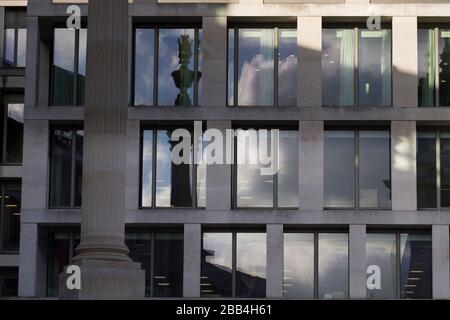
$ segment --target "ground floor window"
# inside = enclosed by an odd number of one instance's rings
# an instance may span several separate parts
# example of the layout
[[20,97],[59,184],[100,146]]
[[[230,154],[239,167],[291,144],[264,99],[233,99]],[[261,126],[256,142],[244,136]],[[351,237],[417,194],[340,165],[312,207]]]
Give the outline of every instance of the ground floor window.
[[12,268],[8,267],[6,268],[0,268],[0,297],[14,297],[18,296],[18,268]]

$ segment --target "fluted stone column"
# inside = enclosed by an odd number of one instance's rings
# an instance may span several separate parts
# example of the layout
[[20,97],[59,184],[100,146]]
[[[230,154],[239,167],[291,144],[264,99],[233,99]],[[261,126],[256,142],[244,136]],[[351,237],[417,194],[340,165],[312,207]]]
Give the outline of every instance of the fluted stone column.
[[[144,273],[140,268],[140,264],[133,263],[128,256],[128,250],[124,243],[124,235],[127,134],[128,30],[128,0],[89,0],[89,6],[87,47],[86,102],[84,129],[83,189],[81,227],[81,241],[73,261],[81,267],[81,279],[82,289],[78,291],[63,290],[68,295],[62,297],[85,299],[118,299],[139,298],[144,296]],[[62,279],[60,288],[64,289],[64,279]]]

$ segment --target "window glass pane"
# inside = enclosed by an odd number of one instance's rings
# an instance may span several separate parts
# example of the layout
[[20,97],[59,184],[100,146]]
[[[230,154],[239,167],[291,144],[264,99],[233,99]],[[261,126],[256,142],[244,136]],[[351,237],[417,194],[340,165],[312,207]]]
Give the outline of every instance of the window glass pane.
[[183,235],[180,233],[155,233],[154,254],[154,272],[153,276],[154,280],[154,285],[153,292],[155,297],[181,297],[183,293]]
[[194,38],[194,29],[159,29],[159,36],[158,65],[158,105],[181,106],[191,106],[194,102]]
[[417,136],[417,186],[418,208],[437,208],[437,199],[436,154],[436,134],[433,132],[418,131]]
[[234,55],[235,45],[234,40],[235,42],[235,29],[229,29],[228,32],[228,75],[227,79],[228,101],[228,105],[233,107],[234,103],[234,79],[235,81],[234,64],[235,57]]
[[298,72],[297,65],[297,56],[298,52],[297,39],[297,29],[281,29],[279,32],[279,37],[278,76],[278,104],[282,106],[297,106],[297,76]]
[[274,99],[274,29],[239,29],[238,76],[238,105],[243,106],[250,106],[273,105]]
[[293,208],[298,207],[299,200],[298,187],[298,182],[299,178],[298,173],[298,130],[280,130],[279,151],[279,160],[278,183],[278,207],[289,207]]
[[264,298],[266,295],[266,233],[236,233],[236,269],[236,297],[253,298]]
[[75,178],[74,203],[75,207],[81,207],[82,195],[82,176],[83,154],[83,146],[84,134],[83,130],[78,130],[76,131],[75,166]]
[[391,106],[391,30],[384,30],[378,31],[360,30],[359,35],[359,105],[364,106]]
[[87,29],[79,29],[79,44],[78,61],[77,94],[77,105],[84,105],[85,93],[85,89],[86,67],[86,61],[87,39]]
[[355,55],[354,30],[350,29],[323,29],[322,36],[322,87],[322,98],[324,106],[354,106],[355,68]]
[[145,295],[150,297],[151,293],[151,233],[146,232],[126,231],[125,243],[128,248],[130,252],[129,255],[132,260],[141,264],[141,269],[145,271]]
[[[273,207],[273,175],[262,175],[260,169],[265,166],[261,166],[258,155],[260,146],[264,144],[268,150],[267,155],[271,155],[270,144],[270,140],[259,143],[259,136],[258,131],[252,129],[248,130],[237,130],[237,195],[236,203],[238,207]],[[268,134],[270,137],[270,130]]]
[[202,64],[203,58],[202,51],[203,53],[202,46],[202,29],[198,29],[198,52],[197,50],[198,57],[198,90],[197,95],[198,101],[198,105],[202,105]]
[[66,232],[51,232],[48,236],[48,243],[47,266],[47,296],[54,297],[58,297],[59,274],[63,272],[64,267],[69,264],[70,258],[70,253],[71,249],[70,244],[70,233]]
[[143,156],[142,165],[142,184],[141,203],[142,207],[152,207],[152,178],[153,148],[153,130],[143,130],[143,145],[142,158]]
[[17,55],[17,66],[20,67],[25,67],[26,61],[26,39],[27,33],[26,29],[19,29],[17,30],[18,34]]
[[284,233],[284,273],[283,296],[290,298],[314,298],[314,233]]
[[362,208],[390,208],[390,136],[388,131],[360,131],[359,136],[359,206]]
[[439,33],[439,88],[439,104],[442,106],[450,106],[450,29],[448,30],[440,30]]
[[446,208],[450,207],[450,132],[441,132],[440,141],[441,157],[440,161],[441,169],[440,168],[441,176],[441,207]]
[[202,145],[202,153],[199,149],[197,152],[198,161],[203,160],[198,164],[196,169],[197,173],[196,181],[197,179],[197,207],[204,208],[206,207],[206,185],[207,167],[206,160],[207,162],[206,149],[208,143],[203,140],[201,135],[199,144],[200,142]]
[[353,131],[326,131],[324,145],[324,183],[325,193],[324,195],[325,207],[334,208],[350,208],[355,206],[355,135]]
[[2,238],[3,249],[7,251],[19,251],[20,227],[21,205],[21,190],[20,185],[12,183],[4,183],[4,192],[2,196],[4,199],[3,217],[2,220]]
[[57,129],[52,130],[51,137],[50,166],[50,207],[57,208],[66,207],[70,207],[71,203],[71,182],[72,162],[72,152],[73,130],[67,129]]
[[172,130],[157,130],[157,148],[156,181],[156,207],[192,207],[192,194],[191,190],[192,182],[192,169],[191,164],[175,164],[172,160],[171,154],[173,146],[179,143],[178,141],[171,141]]
[[319,236],[318,278],[319,284],[319,298],[324,299],[340,299],[348,297],[348,275],[349,271],[348,266],[348,234],[340,233],[320,233]]
[[434,29],[419,29],[418,32],[418,87],[419,106],[435,106],[435,90],[436,68],[436,54],[435,56],[436,44]]
[[0,267],[0,297],[17,297],[18,295],[18,268],[13,268],[5,267],[7,268],[2,267],[1,269]]
[[432,277],[431,268],[431,236],[428,234],[410,234],[404,233],[400,235],[401,239],[400,250],[401,257],[400,266],[400,298],[405,299],[429,299],[432,297],[431,290]]
[[203,236],[202,261],[201,288],[201,296],[213,298],[218,297],[232,297],[232,233],[204,233]]
[[15,47],[15,29],[6,29],[5,32],[5,36],[4,61],[4,65],[7,66],[14,66],[15,64],[15,59],[14,55]]
[[73,105],[74,89],[74,80],[75,42],[75,30],[71,29],[56,28],[54,32],[53,69],[53,74],[52,78],[53,84],[52,94],[53,98],[53,104],[62,106]]
[[9,163],[22,163],[23,135],[23,124],[24,104],[15,104],[9,103],[7,106],[8,110],[7,127],[6,156],[5,162]]
[[367,297],[371,299],[394,299],[397,295],[396,284],[397,286],[397,265],[396,234],[367,234],[367,242],[366,246],[367,264],[368,267],[373,265],[380,268],[381,283],[379,289],[376,288],[372,289],[367,288]]
[[154,70],[154,29],[135,29],[135,60],[134,99],[134,105],[153,105]]

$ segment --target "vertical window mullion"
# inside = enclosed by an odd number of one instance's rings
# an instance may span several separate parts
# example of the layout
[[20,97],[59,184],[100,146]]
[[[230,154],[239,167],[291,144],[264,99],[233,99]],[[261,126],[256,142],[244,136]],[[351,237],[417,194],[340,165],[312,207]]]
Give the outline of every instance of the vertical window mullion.
[[158,105],[158,75],[159,69],[158,65],[159,45],[159,27],[155,27],[154,30],[154,59],[153,86],[153,105],[156,106]]
[[[271,154],[275,154],[276,164],[276,172],[273,176],[273,206],[274,210],[279,208],[278,199],[278,188],[279,168],[279,138],[278,140],[278,148],[275,150],[271,150]],[[272,133],[270,133],[271,135],[270,134],[271,139],[269,141],[270,145],[272,146],[271,140],[273,139]]]
[[14,50],[13,59],[14,61],[13,64],[16,68],[18,64],[18,29],[16,28],[12,30],[14,30]]
[[437,205],[437,210],[441,210],[442,206],[441,205],[441,142],[440,144],[441,136],[440,131],[437,131],[436,134],[436,185],[437,191],[436,189]]
[[198,207],[197,198],[197,166],[198,166],[195,160],[198,160],[196,154],[198,149],[197,146],[198,141],[196,141],[195,128],[194,129],[194,134],[192,135],[193,139],[192,144],[193,145],[192,150],[191,158],[192,164],[192,169],[191,167],[192,173],[192,180],[190,186],[191,184],[192,192],[191,191],[192,198],[192,208],[195,208],[194,209]]
[[354,69],[355,67],[354,74],[354,106],[359,106],[359,28],[354,28],[354,44],[355,42],[354,49]]
[[8,116],[8,99],[7,95],[2,96],[3,119],[0,120],[3,122],[3,133],[1,151],[2,151],[1,160],[2,163],[6,163],[7,142],[7,128],[8,120],[7,122]]
[[154,295],[154,252],[155,234],[154,230],[149,233],[151,234],[150,238],[151,236],[150,261],[150,296],[153,297]]
[[355,156],[355,163],[354,161],[355,169],[355,204],[354,208],[359,210],[359,201],[360,197],[359,192],[360,192],[359,187],[359,169],[360,165],[359,150],[359,130],[355,130],[354,132],[355,142],[354,140]]
[[237,263],[236,259],[237,255],[236,251],[237,249],[237,235],[236,231],[233,231],[232,234],[232,293],[231,295],[233,298],[236,297],[236,269]]
[[273,103],[275,107],[278,107],[278,77],[279,57],[279,28],[275,26],[274,31],[274,78],[273,99]]
[[396,298],[400,300],[401,294],[401,257],[400,236],[400,232],[396,232]]
[[194,93],[193,106],[197,106],[199,105],[198,100],[198,74],[199,63],[198,59],[199,41],[199,30],[196,26],[194,29]]
[[76,139],[77,131],[74,127],[72,130],[72,140],[71,167],[71,171],[70,184],[71,182],[70,191],[70,207],[72,210],[75,206],[75,180],[76,160]]
[[317,299],[319,298],[319,256],[318,258],[319,253],[319,249],[318,244],[319,244],[318,237],[318,233],[315,229],[313,233],[314,237],[313,243],[314,247],[314,256],[313,260],[314,266],[314,298]]
[[234,67],[234,80],[233,78],[234,84],[234,91],[233,89],[234,98],[233,96],[234,101],[233,106],[238,106],[238,91],[239,93],[238,82],[239,62],[239,29],[236,27],[233,28],[234,38],[234,61],[233,59]]
[[0,202],[1,207],[0,210],[0,252],[4,251],[3,250],[3,227],[1,227],[4,223],[4,206],[5,208],[4,200],[5,194],[4,189],[4,185],[2,182],[0,185],[0,193],[1,197]]
[[439,71],[439,28],[435,28],[434,31],[434,38],[435,46],[434,50],[435,66],[434,65],[435,71],[435,101],[434,105],[436,106],[440,106],[440,92]]

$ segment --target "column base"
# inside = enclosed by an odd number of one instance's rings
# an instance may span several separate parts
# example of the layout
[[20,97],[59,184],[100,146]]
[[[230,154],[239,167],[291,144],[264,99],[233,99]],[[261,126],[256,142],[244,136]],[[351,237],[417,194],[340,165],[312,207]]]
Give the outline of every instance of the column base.
[[59,298],[63,300],[116,300],[143,299],[145,296],[145,271],[141,269],[140,263],[121,261],[110,261],[102,260],[82,259],[72,264],[79,266],[81,270],[81,290],[69,290],[66,283],[67,279],[70,275],[68,275],[64,272],[59,275]]

